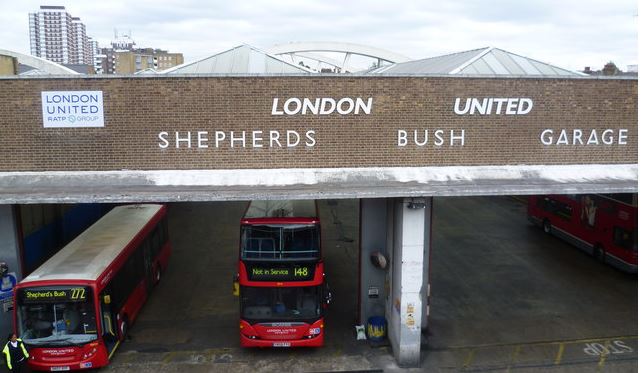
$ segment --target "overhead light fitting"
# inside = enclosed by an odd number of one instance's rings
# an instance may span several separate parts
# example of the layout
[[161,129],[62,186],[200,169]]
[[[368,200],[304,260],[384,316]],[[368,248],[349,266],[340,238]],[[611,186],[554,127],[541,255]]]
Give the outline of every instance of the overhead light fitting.
[[409,202],[407,206],[410,209],[425,209],[426,207],[426,203],[422,202]]

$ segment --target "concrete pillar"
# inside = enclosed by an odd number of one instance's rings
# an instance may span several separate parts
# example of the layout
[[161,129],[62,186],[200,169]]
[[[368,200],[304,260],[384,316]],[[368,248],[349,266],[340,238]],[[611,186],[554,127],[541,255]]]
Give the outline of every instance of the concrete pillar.
[[386,309],[388,324],[389,337],[396,360],[401,367],[419,367],[420,363],[421,337],[421,330],[424,314],[425,287],[423,286],[424,278],[425,261],[429,261],[427,256],[424,261],[425,246],[429,239],[429,220],[431,205],[431,198],[404,198],[390,200],[392,205],[392,260],[389,277],[391,292]]
[[425,212],[424,239],[423,254],[423,270],[422,287],[421,291],[423,310],[421,324],[422,331],[427,332],[428,326],[428,319],[430,308],[430,294],[431,290],[430,283],[430,265],[432,242],[432,211],[433,201],[432,197],[425,198],[426,207]]
[[[0,204],[0,261],[6,262],[9,267],[9,272],[15,273],[18,281],[22,278],[21,268],[19,262],[19,246],[17,224],[14,211],[13,206]],[[0,335],[5,336],[13,330],[12,311],[6,308],[7,302],[10,300],[0,300]],[[6,286],[3,281],[3,288]]]

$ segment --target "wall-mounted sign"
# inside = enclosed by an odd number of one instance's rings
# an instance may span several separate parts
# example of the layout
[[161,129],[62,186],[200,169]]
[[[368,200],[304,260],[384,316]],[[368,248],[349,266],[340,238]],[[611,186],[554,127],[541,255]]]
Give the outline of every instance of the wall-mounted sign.
[[[352,171],[363,168],[372,173],[385,169],[398,175],[396,169],[435,167],[509,167],[560,165],[636,165],[638,154],[638,80],[620,79],[555,79],[405,76],[299,77],[256,76],[234,77],[167,77],[156,79],[97,79],[84,77],[64,79],[0,79],[0,122],[3,144],[0,151],[1,172],[114,171],[118,172],[191,171],[224,172],[225,178],[204,173],[189,178],[168,173],[156,174],[148,181],[164,185],[240,185],[256,178],[251,170],[277,170],[266,183],[313,185],[323,180],[334,182],[325,172],[346,172],[350,179],[339,178],[336,185],[361,178]],[[428,170],[419,170],[403,180],[430,184],[455,182],[452,178],[426,181]]]
[[281,106],[279,102],[279,98],[274,98],[271,113],[273,115],[293,115],[300,114],[304,115],[308,114],[317,115],[328,115],[336,112],[341,115],[354,114],[370,114],[372,110],[373,97],[370,97],[365,100],[359,96],[355,99],[349,97],[345,97],[337,100],[333,98],[326,97],[313,99],[305,98],[301,99],[297,98],[290,98],[285,100]]
[[378,298],[379,296],[379,288],[377,287],[369,287],[368,290],[368,297],[371,298]]
[[2,303],[2,308],[5,313],[13,310],[13,300],[14,288],[17,283],[17,278],[15,272],[10,272],[3,275],[0,284],[0,303]]
[[41,91],[42,103],[43,126],[46,128],[66,128],[89,127],[104,127],[103,102],[103,91]]
[[458,115],[472,115],[476,114],[483,115],[524,115],[529,113],[533,107],[533,100],[529,98],[466,98],[462,106],[462,98],[456,97],[454,105],[454,112]]

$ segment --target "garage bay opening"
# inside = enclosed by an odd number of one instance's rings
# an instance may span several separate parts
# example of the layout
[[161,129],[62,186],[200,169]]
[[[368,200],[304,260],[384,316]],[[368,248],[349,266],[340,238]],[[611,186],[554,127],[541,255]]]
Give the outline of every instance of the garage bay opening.
[[324,267],[321,246],[320,221],[315,201],[301,201],[288,200],[284,201],[251,201],[241,222],[239,265],[240,305],[240,339],[242,347],[279,347],[322,346],[324,341],[324,310],[330,300],[330,294],[325,280]]
[[125,340],[129,326],[136,318],[149,295],[151,288],[161,279],[161,272],[166,270],[171,250],[168,240],[165,205],[146,204],[116,207],[18,284],[16,290],[15,320],[17,333],[30,350],[29,367],[34,370],[59,371],[95,368],[107,365],[120,343]]

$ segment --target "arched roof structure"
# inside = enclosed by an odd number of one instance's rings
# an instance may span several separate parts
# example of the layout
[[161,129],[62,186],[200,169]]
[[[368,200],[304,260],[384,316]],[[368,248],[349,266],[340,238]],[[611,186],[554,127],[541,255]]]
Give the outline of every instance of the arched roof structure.
[[[336,42],[294,42],[284,44],[276,45],[267,49],[267,53],[284,58],[288,57],[295,63],[295,57],[301,57],[313,60],[319,63],[324,63],[333,67],[338,68],[340,72],[356,72],[358,69],[350,65],[350,60],[353,55],[365,56],[376,60],[376,66],[382,66],[383,63],[397,63],[411,61],[408,57],[383,49],[373,47],[354,43]],[[320,54],[324,52],[331,52],[344,54],[343,62]]]

